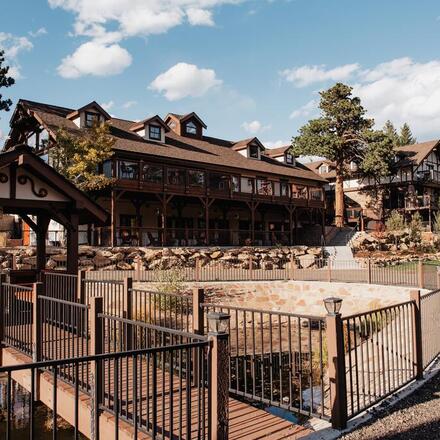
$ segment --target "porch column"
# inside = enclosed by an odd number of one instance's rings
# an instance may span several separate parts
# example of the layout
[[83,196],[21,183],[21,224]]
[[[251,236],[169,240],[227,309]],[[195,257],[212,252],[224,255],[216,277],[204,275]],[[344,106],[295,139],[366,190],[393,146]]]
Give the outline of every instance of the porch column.
[[204,204],[205,206],[205,232],[206,244],[208,247],[210,243],[209,234],[209,209],[210,205],[209,202],[209,198],[207,198]]
[[46,266],[46,241],[48,228],[50,220],[48,216],[44,214],[37,215],[37,227],[35,231],[36,235],[36,249],[37,253],[36,258],[36,267],[38,272],[44,271]]
[[72,274],[77,274],[78,270],[79,241],[79,233],[78,229],[79,224],[78,215],[77,213],[72,213],[70,217],[70,224],[67,230],[67,273]]
[[112,189],[111,192],[111,225],[110,229],[111,233],[110,243],[112,247],[116,246],[117,244],[117,240],[116,235],[117,227],[116,223],[117,219],[117,204],[116,191]]

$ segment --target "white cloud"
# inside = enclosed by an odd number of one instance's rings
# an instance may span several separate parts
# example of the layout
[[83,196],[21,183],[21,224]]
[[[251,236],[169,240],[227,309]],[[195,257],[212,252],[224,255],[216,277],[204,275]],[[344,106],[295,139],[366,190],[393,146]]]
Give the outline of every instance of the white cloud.
[[291,113],[289,117],[290,119],[294,119],[300,117],[305,117],[309,116],[316,110],[317,110],[318,103],[316,100],[312,99],[304,105],[295,110]]
[[214,70],[200,68],[195,65],[181,62],[175,65],[165,72],[157,76],[150,85],[149,89],[163,94],[168,101],[173,101],[188,97],[199,97],[204,95],[211,89],[222,84],[222,81],[216,78],[216,74]]
[[47,31],[45,27],[41,27],[36,31],[32,31],[28,32],[29,35],[34,38],[47,34]]
[[137,103],[138,102],[134,100],[130,100],[126,102],[122,105],[122,108],[127,109],[128,109],[136,105]]
[[248,0],[109,0],[48,0],[49,5],[53,8],[61,8],[74,14],[75,18],[73,35],[89,37],[93,42],[108,45],[118,43],[125,38],[134,37],[143,37],[165,33],[177,26],[187,23],[193,26],[214,26],[213,10],[221,5],[242,3]]
[[286,81],[291,82],[297,87],[304,87],[315,83],[329,81],[342,81],[351,77],[360,68],[359,64],[355,63],[353,64],[348,64],[340,66],[327,70],[325,65],[318,65],[310,66],[306,65],[299,67],[290,69],[286,69],[280,72],[280,74]]
[[269,130],[271,127],[271,125],[263,125],[260,121],[256,120],[249,122],[245,122],[240,126],[248,133],[256,135],[256,134]]
[[200,25],[205,26],[214,26],[214,22],[212,13],[213,12],[205,9],[193,8],[189,8],[186,13],[188,18],[189,23],[194,26]]
[[267,141],[263,142],[264,146],[269,149],[277,148],[285,146],[290,144],[292,142],[288,141],[279,140],[275,141]]
[[8,74],[14,78],[18,79],[22,78],[21,67],[18,61],[19,54],[23,52],[30,51],[33,47],[32,42],[26,37],[16,36],[10,33],[0,32],[0,49],[5,51],[6,64],[10,66]]
[[57,70],[60,75],[65,78],[78,78],[84,75],[105,76],[114,75],[120,73],[131,64],[132,58],[128,51],[117,44],[107,45],[95,42],[87,42],[78,47],[74,53],[64,58]]
[[105,103],[101,103],[101,107],[106,111],[108,112],[109,111],[114,107],[114,101],[112,100],[108,101],[110,102]]
[[389,119],[398,127],[405,122],[409,123],[413,131],[418,135],[438,137],[440,124],[440,60],[434,60],[423,63],[418,63],[406,57],[392,60],[378,65],[373,68],[361,72],[354,87],[354,94],[360,97],[364,106],[380,128]]

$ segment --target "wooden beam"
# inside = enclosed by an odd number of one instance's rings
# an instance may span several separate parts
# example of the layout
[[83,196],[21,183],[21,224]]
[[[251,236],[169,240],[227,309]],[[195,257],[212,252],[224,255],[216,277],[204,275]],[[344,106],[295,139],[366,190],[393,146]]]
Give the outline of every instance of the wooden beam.
[[19,214],[18,214],[27,225],[36,233],[38,232],[38,226],[27,214],[21,213]]
[[117,212],[117,205],[116,207],[117,196],[116,192],[113,188],[111,191],[111,216],[110,220],[111,224],[110,223],[111,235],[111,243],[110,243],[112,247],[116,246],[117,241],[116,238],[116,224],[117,218],[116,220]]
[[46,240],[47,232],[50,220],[50,217],[45,214],[40,214],[37,219],[36,243],[37,245],[37,254],[36,258],[37,260],[36,264],[38,273],[45,270],[46,262]]

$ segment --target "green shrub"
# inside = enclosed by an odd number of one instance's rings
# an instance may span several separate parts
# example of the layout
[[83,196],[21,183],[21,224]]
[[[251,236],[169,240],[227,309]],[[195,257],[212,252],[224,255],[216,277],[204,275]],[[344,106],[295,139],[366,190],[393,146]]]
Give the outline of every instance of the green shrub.
[[404,230],[406,226],[405,221],[403,215],[398,212],[397,210],[393,210],[390,214],[390,215],[386,221],[385,225],[387,230],[390,231],[399,231]]

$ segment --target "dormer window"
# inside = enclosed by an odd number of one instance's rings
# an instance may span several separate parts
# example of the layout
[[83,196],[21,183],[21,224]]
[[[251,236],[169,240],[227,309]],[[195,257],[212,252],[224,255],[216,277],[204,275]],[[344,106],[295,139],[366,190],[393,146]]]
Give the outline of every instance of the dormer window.
[[352,171],[356,171],[358,168],[357,164],[355,162],[351,161],[350,164],[350,170]]
[[319,169],[319,173],[322,174],[327,173],[329,172],[329,168],[327,164],[322,164]]
[[190,122],[186,124],[186,133],[192,135],[196,135],[197,133],[197,128],[195,124],[191,121]]
[[259,157],[260,150],[258,145],[251,144],[248,149],[249,153],[249,157],[254,159],[258,159]]
[[158,126],[153,125],[149,125],[149,138],[153,140],[161,140],[161,128]]
[[286,153],[285,158],[286,164],[290,165],[294,165],[295,163],[295,157],[290,153]]
[[85,125],[87,128],[91,128],[99,123],[99,114],[90,112],[85,112]]

